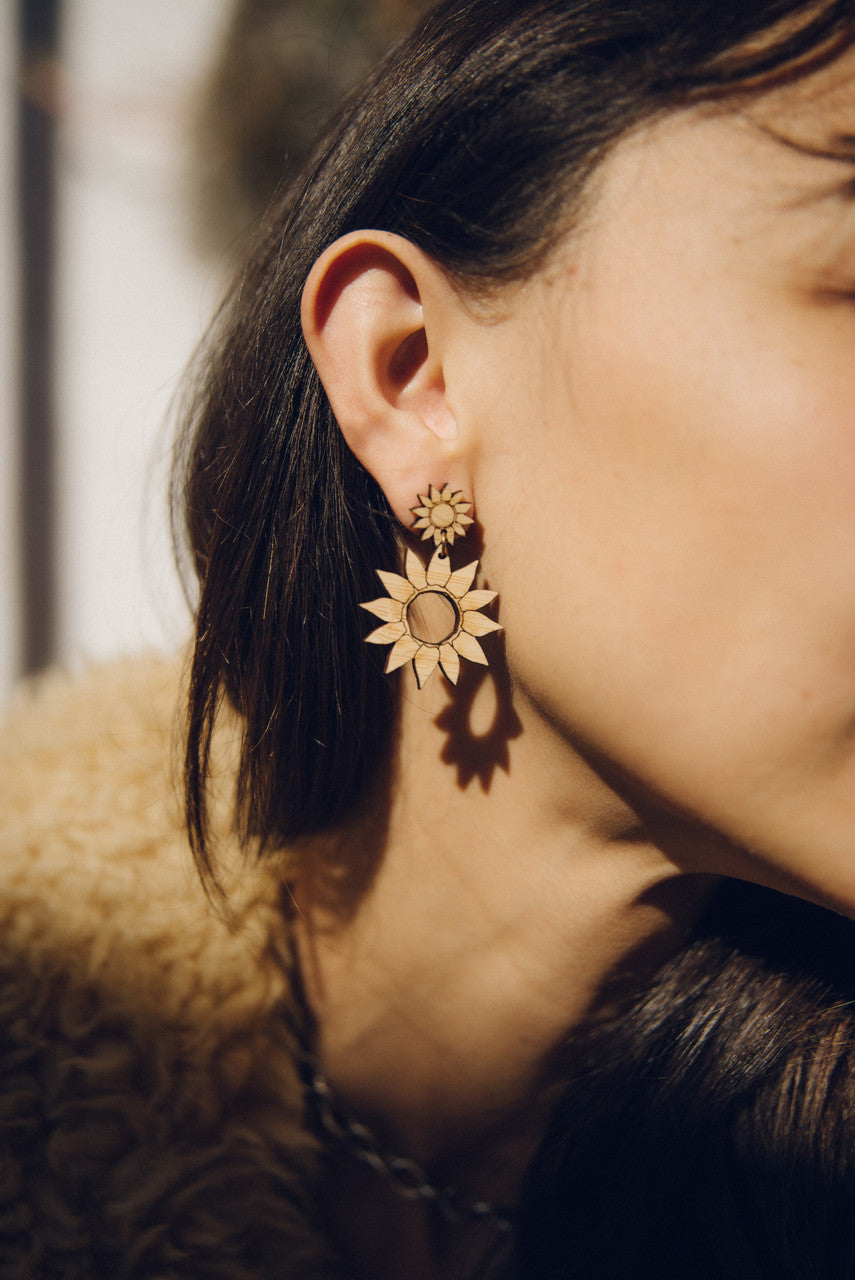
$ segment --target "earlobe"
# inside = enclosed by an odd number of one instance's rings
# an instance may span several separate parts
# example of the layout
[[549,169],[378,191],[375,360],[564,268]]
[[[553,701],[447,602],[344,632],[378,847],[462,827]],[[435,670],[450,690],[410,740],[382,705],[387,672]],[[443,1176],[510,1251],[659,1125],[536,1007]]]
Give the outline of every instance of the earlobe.
[[459,305],[453,290],[436,264],[409,242],[387,232],[353,232],[330,247],[313,267],[303,292],[302,319],[306,343],[341,429],[352,451],[380,484],[401,522],[409,525],[416,494],[433,481],[447,481],[469,491],[472,485],[462,457],[457,425],[449,407],[442,356],[448,308]]

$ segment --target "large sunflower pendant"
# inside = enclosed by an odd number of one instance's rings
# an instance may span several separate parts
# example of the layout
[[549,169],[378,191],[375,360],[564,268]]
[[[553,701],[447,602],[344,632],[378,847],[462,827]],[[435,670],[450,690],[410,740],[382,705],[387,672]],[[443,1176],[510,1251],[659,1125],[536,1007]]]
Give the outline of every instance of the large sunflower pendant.
[[[387,674],[412,661],[418,685],[422,687],[438,666],[453,685],[457,683],[461,657],[486,666],[487,659],[477,638],[502,628],[479,611],[496,598],[496,591],[471,589],[478,566],[477,560],[453,572],[443,537],[426,568],[412,550],[406,550],[405,576],[382,570],[377,571],[388,595],[360,605],[384,623],[365,638],[368,643],[392,645],[385,667]],[[428,609],[446,621],[439,629],[446,632],[439,637],[425,638],[423,616]]]

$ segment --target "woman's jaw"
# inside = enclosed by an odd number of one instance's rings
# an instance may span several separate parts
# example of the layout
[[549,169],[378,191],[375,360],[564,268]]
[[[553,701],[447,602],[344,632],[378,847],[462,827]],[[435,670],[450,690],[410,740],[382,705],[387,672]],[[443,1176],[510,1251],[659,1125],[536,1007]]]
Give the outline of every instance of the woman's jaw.
[[499,598],[516,701],[553,728],[556,751],[583,749],[659,809],[676,863],[689,870],[745,876],[855,914],[855,292],[855,58],[850,51],[833,66],[740,110],[695,108],[650,124],[619,144],[600,169],[587,220],[548,271],[504,298],[504,310],[471,334],[468,369],[475,385],[457,416],[474,441],[473,489],[485,540],[484,569]]

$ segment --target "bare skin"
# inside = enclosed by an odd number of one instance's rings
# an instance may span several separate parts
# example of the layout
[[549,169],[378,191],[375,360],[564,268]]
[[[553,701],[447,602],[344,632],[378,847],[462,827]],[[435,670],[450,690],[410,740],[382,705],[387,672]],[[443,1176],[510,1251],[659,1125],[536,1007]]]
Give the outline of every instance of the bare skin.
[[[309,883],[298,887],[299,943],[325,1070],[343,1096],[395,1146],[471,1193],[512,1201],[562,1069],[557,1050],[579,1024],[619,999],[618,973],[641,985],[653,964],[680,946],[716,875],[739,875],[855,913],[855,266],[851,160],[809,154],[855,132],[855,57],[769,96],[755,110],[676,114],[623,141],[601,168],[591,220],[542,275],[507,293],[489,318],[466,304],[418,249],[382,232],[356,233],[325,253],[308,282],[303,313],[307,342],[348,443],[381,484],[404,526],[417,492],[448,479],[472,497],[484,535],[483,574],[499,595],[506,640],[489,649],[495,674],[478,696],[505,689],[516,723],[485,790],[449,756],[447,690],[438,674],[422,691],[403,673],[400,732],[387,813],[342,835],[353,848],[376,844],[376,876],[345,914],[323,908]],[[336,1185],[337,1218],[355,1268],[378,1280],[440,1280],[470,1265],[485,1241],[435,1227],[428,1212],[403,1205],[377,1182],[347,1170]]]
[[[572,774],[556,754],[549,729],[533,718],[514,742],[510,772],[495,770],[489,790],[459,788],[454,769],[441,760],[448,736],[436,723],[450,692],[437,678],[420,692],[408,672],[397,775],[380,871],[353,918],[345,924],[301,896],[300,942],[305,980],[320,1029],[319,1052],[327,1074],[360,1117],[370,1121],[393,1150],[419,1159],[439,1184],[513,1206],[522,1174],[538,1140],[563,1068],[556,1048],[574,1025],[627,992],[614,978],[617,970],[631,966],[636,982],[680,944],[704,898],[710,879],[684,876],[631,809],[579,757]],[[374,1175],[349,1162],[336,1168],[330,1197],[351,1251],[356,1232],[365,1276],[415,1279],[459,1274],[460,1256],[492,1249],[498,1241],[494,1229],[437,1228],[434,1215],[391,1194]]]

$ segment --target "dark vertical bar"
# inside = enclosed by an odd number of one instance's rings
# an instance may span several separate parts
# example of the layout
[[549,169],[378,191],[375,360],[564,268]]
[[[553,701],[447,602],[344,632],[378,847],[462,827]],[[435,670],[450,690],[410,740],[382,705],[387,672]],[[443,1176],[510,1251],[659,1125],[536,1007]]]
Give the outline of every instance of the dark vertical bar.
[[48,664],[56,653],[56,488],[54,398],[54,280],[56,189],[56,123],[50,88],[57,50],[60,0],[18,0],[20,75],[17,170],[20,279],[19,319],[20,531],[23,588],[21,653],[25,671],[32,672]]

